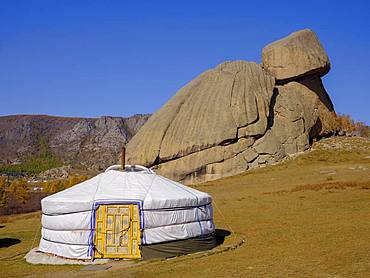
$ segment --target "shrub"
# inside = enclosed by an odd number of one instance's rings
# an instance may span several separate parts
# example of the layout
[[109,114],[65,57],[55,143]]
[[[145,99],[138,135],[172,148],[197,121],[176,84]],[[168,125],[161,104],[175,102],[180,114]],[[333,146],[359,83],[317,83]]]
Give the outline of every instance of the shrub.
[[363,122],[357,122],[352,119],[349,115],[345,114],[339,114],[335,116],[335,118],[337,125],[337,130],[339,134],[348,135],[352,136],[353,135],[364,137],[369,137],[370,135],[370,127],[368,126]]

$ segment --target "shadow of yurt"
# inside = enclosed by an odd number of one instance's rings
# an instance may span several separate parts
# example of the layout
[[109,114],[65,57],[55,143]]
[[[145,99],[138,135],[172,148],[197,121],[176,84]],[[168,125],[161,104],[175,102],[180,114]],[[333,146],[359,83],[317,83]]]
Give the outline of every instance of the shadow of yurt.
[[0,248],[7,248],[14,245],[21,243],[21,240],[16,238],[0,238]]

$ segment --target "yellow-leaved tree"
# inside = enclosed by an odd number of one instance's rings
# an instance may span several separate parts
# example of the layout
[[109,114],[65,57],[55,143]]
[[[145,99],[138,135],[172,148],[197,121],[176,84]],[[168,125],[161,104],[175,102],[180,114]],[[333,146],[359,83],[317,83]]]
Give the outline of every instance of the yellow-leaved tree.
[[26,203],[30,196],[29,194],[26,180],[22,178],[23,179],[17,179],[11,182],[10,186],[9,187],[9,191],[17,200],[18,201],[22,203]]
[[71,175],[68,179],[64,180],[57,180],[47,181],[43,183],[43,192],[48,193],[52,194],[68,188],[73,186],[84,181],[88,179],[88,177],[83,175]]
[[5,178],[0,178],[0,208],[4,208],[7,207],[8,201],[8,182],[6,178],[4,177]]

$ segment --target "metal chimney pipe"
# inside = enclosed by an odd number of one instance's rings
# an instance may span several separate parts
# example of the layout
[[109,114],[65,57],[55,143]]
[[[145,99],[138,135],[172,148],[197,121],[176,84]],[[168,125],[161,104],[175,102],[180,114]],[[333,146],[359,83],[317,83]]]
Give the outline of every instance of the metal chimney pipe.
[[125,169],[125,157],[126,149],[124,145],[121,150],[121,168],[123,172]]

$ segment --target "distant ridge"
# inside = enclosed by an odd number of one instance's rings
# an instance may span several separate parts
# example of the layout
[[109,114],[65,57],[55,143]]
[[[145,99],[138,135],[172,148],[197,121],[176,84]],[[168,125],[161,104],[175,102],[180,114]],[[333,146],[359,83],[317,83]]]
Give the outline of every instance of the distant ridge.
[[0,162],[5,163],[15,163],[21,161],[26,157],[36,154],[40,149],[42,144],[46,146],[53,154],[62,160],[65,164],[82,165],[89,169],[100,170],[111,164],[116,162],[118,153],[121,146],[126,143],[135,135],[142,125],[146,122],[150,115],[142,114],[137,114],[129,117],[118,117],[104,116],[97,118],[64,117],[45,115],[16,115],[0,116]]

